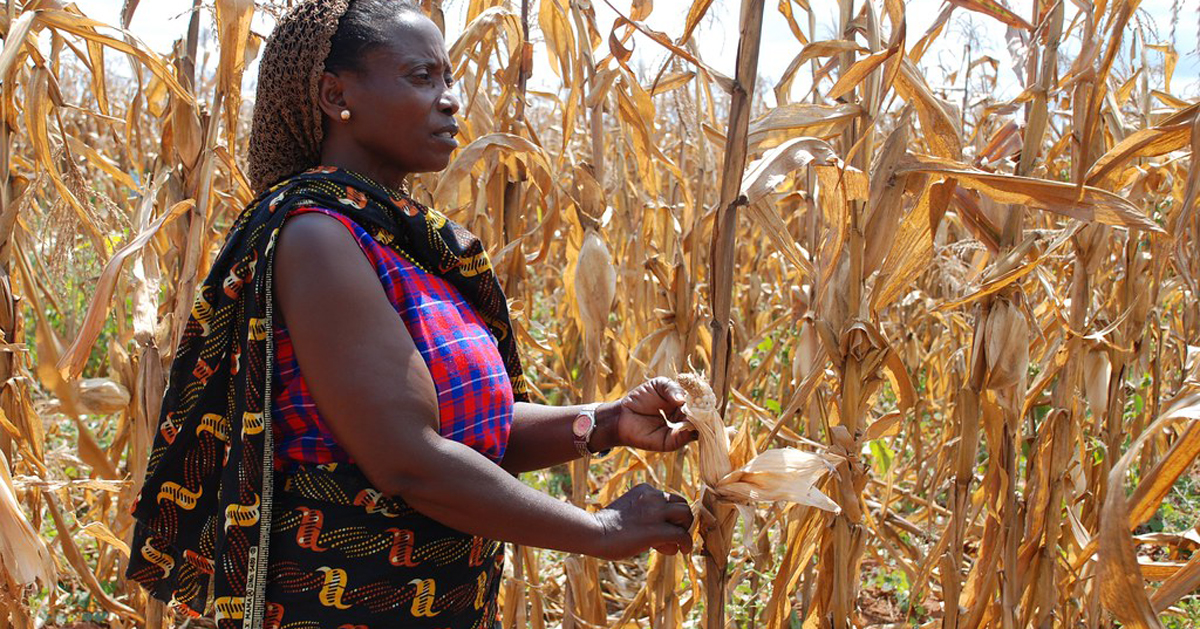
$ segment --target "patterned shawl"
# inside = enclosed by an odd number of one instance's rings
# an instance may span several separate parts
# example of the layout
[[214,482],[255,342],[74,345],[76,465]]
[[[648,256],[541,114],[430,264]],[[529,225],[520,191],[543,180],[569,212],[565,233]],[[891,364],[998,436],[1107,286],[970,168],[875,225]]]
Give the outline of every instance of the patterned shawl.
[[446,279],[471,303],[496,338],[517,400],[529,399],[505,299],[480,240],[439,213],[348,171],[319,167],[279,183],[259,196],[237,219],[198,294],[173,363],[145,482],[133,511],[137,522],[127,577],[143,584],[153,596],[192,616],[203,614],[211,597],[219,627],[256,629],[262,625],[273,487],[273,445],[270,416],[274,359],[271,279],[275,241],[289,211],[300,206],[317,206],[340,212],[423,269]]

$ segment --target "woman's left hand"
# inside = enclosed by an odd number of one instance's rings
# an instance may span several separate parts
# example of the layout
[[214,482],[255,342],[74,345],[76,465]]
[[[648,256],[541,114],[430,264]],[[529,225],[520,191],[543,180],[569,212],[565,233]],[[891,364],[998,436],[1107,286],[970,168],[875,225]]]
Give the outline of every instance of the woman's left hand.
[[632,390],[619,403],[619,413],[616,420],[615,437],[616,444],[650,451],[667,452],[676,450],[696,439],[697,434],[688,424],[683,424],[684,418],[681,408],[686,399],[683,389],[674,381],[665,377],[658,377],[647,381]]

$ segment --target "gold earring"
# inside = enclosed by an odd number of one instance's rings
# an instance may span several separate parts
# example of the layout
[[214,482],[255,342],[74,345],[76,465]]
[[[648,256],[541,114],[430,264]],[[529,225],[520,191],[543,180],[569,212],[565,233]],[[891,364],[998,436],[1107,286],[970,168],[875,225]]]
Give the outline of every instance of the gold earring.
[[342,121],[349,121],[351,117],[351,113],[347,108],[341,111],[340,116]]

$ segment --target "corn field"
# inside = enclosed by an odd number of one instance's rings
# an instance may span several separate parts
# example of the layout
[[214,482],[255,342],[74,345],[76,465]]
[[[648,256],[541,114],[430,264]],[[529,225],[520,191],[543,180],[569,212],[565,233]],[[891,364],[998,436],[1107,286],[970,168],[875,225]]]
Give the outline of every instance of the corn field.
[[[553,404],[616,398],[648,376],[670,375],[716,393],[705,412],[729,428],[712,432],[713,448],[658,455],[619,449],[605,458],[524,476],[526,482],[583,506],[600,507],[640,481],[683,494],[695,503],[697,551],[690,556],[647,555],[613,563],[528,548],[510,548],[501,604],[503,628],[858,627],[1182,627],[1200,624],[1200,222],[1200,104],[1171,92],[1179,50],[1148,32],[1136,0],[949,0],[724,0],[736,21],[736,72],[726,77],[701,57],[695,34],[715,3],[706,0],[422,0],[436,24],[463,14],[448,45],[462,104],[463,145],[445,171],[412,178],[413,195],[480,234],[507,292],[535,394]],[[127,29],[140,3],[125,0],[120,24],[100,23],[60,0],[6,0],[0,20],[0,332],[0,620],[7,626],[179,626],[183,620],[123,578],[133,526],[129,512],[145,473],[172,352],[223,231],[253,195],[244,173],[252,95],[242,81],[266,34],[250,29],[255,14],[279,15],[287,1],[197,0],[171,54],[156,53]],[[961,97],[930,84],[925,55],[958,16],[1006,24],[1021,71],[1017,98]],[[762,23],[768,12],[781,12],[794,39],[786,50],[762,50]],[[775,492],[753,487],[756,455],[776,454]],[[758,78],[759,58],[768,53],[793,59],[777,84]],[[659,32],[646,22],[655,11],[687,13],[681,32]],[[908,29],[905,11],[941,11],[925,33]],[[553,90],[530,87],[535,55],[550,68]],[[666,55],[652,67],[632,64],[635,47]],[[1196,5],[1175,2],[1176,17],[1195,22]],[[613,23],[596,19],[601,1],[619,15]],[[990,57],[963,63],[985,75]],[[832,38],[816,19],[836,15]],[[736,500],[728,473],[745,481]]]

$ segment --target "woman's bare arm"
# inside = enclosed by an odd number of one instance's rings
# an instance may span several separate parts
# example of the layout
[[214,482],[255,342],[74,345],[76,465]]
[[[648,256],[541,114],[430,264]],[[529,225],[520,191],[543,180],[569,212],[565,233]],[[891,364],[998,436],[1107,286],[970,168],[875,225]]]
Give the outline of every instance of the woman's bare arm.
[[[517,473],[541,469],[576,459],[580,456],[575,446],[572,425],[582,406],[551,406],[528,403],[517,403],[514,412],[514,419],[507,448],[501,466],[512,473]],[[589,442],[592,452],[599,452],[619,445],[615,432],[620,409],[619,402],[601,404],[596,413],[596,427]]]
[[594,515],[530,488],[468,446],[441,437],[437,431],[439,413],[435,387],[426,365],[401,319],[387,299],[377,275],[346,228],[330,216],[314,213],[291,218],[281,234],[276,253],[276,298],[289,327],[298,362],[317,405],[339,444],[352,456],[370,481],[386,494],[400,496],[419,512],[461,531],[504,541],[606,557],[630,556],[653,546],[672,544],[689,549],[691,515],[685,504],[646,487]]
[[[696,433],[681,421],[685,394],[678,384],[667,378],[660,377],[649,380],[636,387],[619,401],[602,404],[596,410],[596,427],[589,441],[589,450],[598,452],[621,445],[650,451],[667,452],[676,450],[696,439]],[[581,406],[560,407],[518,402],[514,411],[514,419],[502,467],[514,473],[539,469],[578,458],[579,454],[575,447],[572,424]]]

